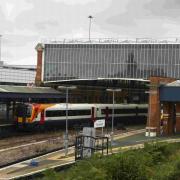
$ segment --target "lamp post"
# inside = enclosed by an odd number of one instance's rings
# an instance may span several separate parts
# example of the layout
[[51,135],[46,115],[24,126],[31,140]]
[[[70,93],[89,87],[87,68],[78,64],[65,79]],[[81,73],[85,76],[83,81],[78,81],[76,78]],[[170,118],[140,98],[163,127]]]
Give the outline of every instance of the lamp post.
[[113,143],[114,129],[114,113],[115,99],[115,92],[120,92],[123,90],[121,89],[106,89],[106,91],[114,93],[113,94],[113,103],[112,116],[112,127],[111,132],[112,136],[112,140],[110,141],[112,141],[111,145]]
[[66,127],[64,140],[65,142],[65,156],[67,156],[68,152],[68,102],[69,94],[69,90],[72,90],[78,88],[75,86],[58,86],[58,89],[66,90]]
[[90,37],[91,33],[91,22],[93,17],[90,15],[88,16],[89,20],[89,41],[91,41],[91,35]]

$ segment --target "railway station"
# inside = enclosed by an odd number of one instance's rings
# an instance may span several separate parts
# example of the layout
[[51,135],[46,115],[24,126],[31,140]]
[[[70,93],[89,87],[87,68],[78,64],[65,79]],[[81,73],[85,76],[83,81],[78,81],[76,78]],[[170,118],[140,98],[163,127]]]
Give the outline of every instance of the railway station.
[[53,179],[96,179],[109,180],[120,179],[125,180],[134,179],[155,180],[168,179],[179,180],[180,174],[180,29],[180,2],[176,0],[169,1],[165,0],[157,1],[150,0],[140,1],[127,0],[123,1],[109,0],[56,0],[32,1],[22,0],[18,2],[1,0],[0,5],[1,24],[0,39],[0,180]]
[[[178,98],[178,88],[176,85],[180,72],[179,57],[180,59],[180,43],[179,39],[142,39],[135,39],[130,40],[122,39],[95,39],[90,42],[87,40],[74,40],[52,41],[37,44],[36,48],[37,52],[37,65],[36,84],[43,84],[55,86],[64,85],[64,86],[75,85],[79,86],[78,90],[72,91],[73,95],[81,94],[81,101],[88,103],[92,101],[95,103],[112,103],[113,93],[106,90],[110,88],[115,91],[117,89],[121,89],[121,92],[116,92],[116,103],[136,103],[138,104],[145,103],[149,104],[146,132],[146,136],[167,135],[180,132],[179,125]],[[173,90],[168,91],[170,85]]]
[[[10,76],[5,80],[5,74],[2,74],[1,81],[2,86],[0,94],[2,110],[5,105],[4,117],[1,119],[6,119],[7,125],[9,120],[13,121],[13,113],[16,102],[31,103],[54,103],[58,102],[65,103],[67,95],[64,90],[60,89],[61,86],[68,87],[74,86],[77,88],[70,90],[68,99],[69,103],[112,104],[112,103],[126,105],[136,104],[136,110],[133,110],[136,115],[132,117],[135,121],[139,119],[137,107],[142,104],[149,104],[147,114],[144,118],[144,122],[146,122],[146,136],[168,135],[178,133],[180,130],[179,119],[178,76],[180,72],[180,66],[178,62],[180,55],[180,44],[178,39],[169,40],[153,39],[134,39],[130,40],[114,39],[95,39],[90,42],[87,40],[75,40],[53,41],[38,43],[36,47],[37,55],[37,68],[28,67],[8,66],[1,63],[2,73],[13,71],[15,79],[15,74],[25,73],[29,73],[28,78],[24,82],[24,86],[27,82],[27,87],[21,87],[18,85],[23,85],[22,82],[14,80]],[[128,121],[129,117],[123,119],[121,114],[121,122]],[[108,114],[105,112],[107,119],[112,123]],[[90,115],[92,121],[95,115]],[[7,84],[11,84],[8,88]]]
[[[6,157],[1,163],[0,174],[4,177],[10,178],[31,177],[41,173],[50,167],[60,169],[75,163],[75,160],[80,160],[95,153],[102,153],[102,155],[117,153],[119,149],[124,150],[131,148],[143,148],[144,144],[152,141],[175,142],[179,142],[180,124],[180,82],[177,77],[180,75],[180,66],[178,63],[180,56],[180,41],[147,40],[137,39],[131,41],[113,40],[106,40],[100,39],[92,41],[66,40],[62,41],[38,43],[36,47],[37,55],[37,66],[32,83],[29,79],[26,83],[21,84],[3,81],[0,86],[0,98],[1,106],[5,108],[1,116],[1,124],[17,123],[19,130],[28,131],[33,129],[34,133],[37,125],[39,129],[46,127],[44,125],[52,129],[52,124],[55,123],[56,128],[61,127],[65,133],[53,131],[48,131],[41,140],[42,134],[37,134],[37,142],[34,142],[34,136],[27,137],[29,144],[24,144],[15,140],[16,146],[0,149],[0,152],[6,153],[7,152],[17,153],[10,162],[9,166],[3,167],[7,162]],[[18,138],[23,142],[26,137]],[[4,125],[2,125],[1,132],[3,132]]]

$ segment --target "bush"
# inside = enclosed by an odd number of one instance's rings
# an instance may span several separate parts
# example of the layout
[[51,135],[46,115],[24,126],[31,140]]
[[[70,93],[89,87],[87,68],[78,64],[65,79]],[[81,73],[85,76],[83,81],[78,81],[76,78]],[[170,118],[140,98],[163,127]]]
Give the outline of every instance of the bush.
[[65,172],[57,174],[49,173],[53,177],[50,179],[55,179],[57,178],[65,180],[85,180],[87,179],[100,180],[145,180],[149,179],[156,180],[177,180],[180,176],[180,143],[171,144],[159,143],[153,143],[151,144],[145,144],[145,149],[130,150],[125,152],[121,152],[117,154],[109,156],[103,157],[100,155],[95,155],[94,157],[77,162],[74,166]]

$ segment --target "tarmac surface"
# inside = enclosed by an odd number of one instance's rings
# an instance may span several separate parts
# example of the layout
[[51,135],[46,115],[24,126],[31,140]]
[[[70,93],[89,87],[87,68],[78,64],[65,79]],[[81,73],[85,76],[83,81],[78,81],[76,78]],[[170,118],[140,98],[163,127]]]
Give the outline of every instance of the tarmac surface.
[[[40,172],[41,172],[47,169],[52,168],[63,166],[67,164],[70,164],[75,162],[74,151],[74,147],[72,147],[68,149],[68,154],[69,154],[66,158],[64,155],[64,150],[62,150],[44,155],[34,159],[25,161],[6,167],[0,169],[0,179],[12,179],[16,178],[23,177]],[[169,142],[176,141],[180,142],[180,135],[173,136],[169,137],[155,137],[153,138],[145,137],[145,131],[146,130],[142,129],[141,130],[131,131],[133,132],[124,133],[117,135],[114,136],[113,144],[112,145],[112,149],[108,152],[113,153],[115,153],[119,151],[119,149],[126,149],[130,147],[133,148],[139,148],[143,147],[145,142],[156,141],[167,141]]]

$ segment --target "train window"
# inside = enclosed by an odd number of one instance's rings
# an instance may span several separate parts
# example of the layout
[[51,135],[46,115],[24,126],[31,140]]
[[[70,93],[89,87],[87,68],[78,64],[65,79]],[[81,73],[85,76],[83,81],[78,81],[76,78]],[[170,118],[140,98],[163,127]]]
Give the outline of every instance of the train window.
[[108,112],[108,114],[112,114],[112,109],[107,109],[109,110],[103,109],[101,109],[101,113],[103,114],[107,114],[105,113]]
[[114,113],[117,114],[122,114],[126,113],[131,114],[136,113],[136,109],[115,109]]
[[90,115],[91,114],[91,110],[69,110],[68,113],[69,116],[75,116],[86,115]]
[[[47,111],[46,112],[46,117],[53,117],[66,116],[66,110],[54,110],[50,111],[51,110]],[[74,116],[87,115],[91,115],[91,110],[68,110],[68,116]]]
[[145,110],[145,108],[143,109],[138,109],[138,113],[147,113],[148,111],[147,107]]
[[18,104],[15,109],[15,115],[19,117],[30,117],[32,112],[32,107],[24,104]]
[[31,117],[32,109],[30,106],[27,106],[26,116],[29,117]]
[[[136,113],[136,109],[114,109],[114,114],[122,114],[126,113],[131,114]],[[106,109],[102,109],[101,112],[102,114],[106,114]],[[112,109],[108,109],[108,113],[111,114],[112,114],[113,109],[112,111]]]
[[49,111],[51,110],[47,111],[46,112],[46,117],[53,117],[66,116],[66,111],[64,110],[55,110]]

